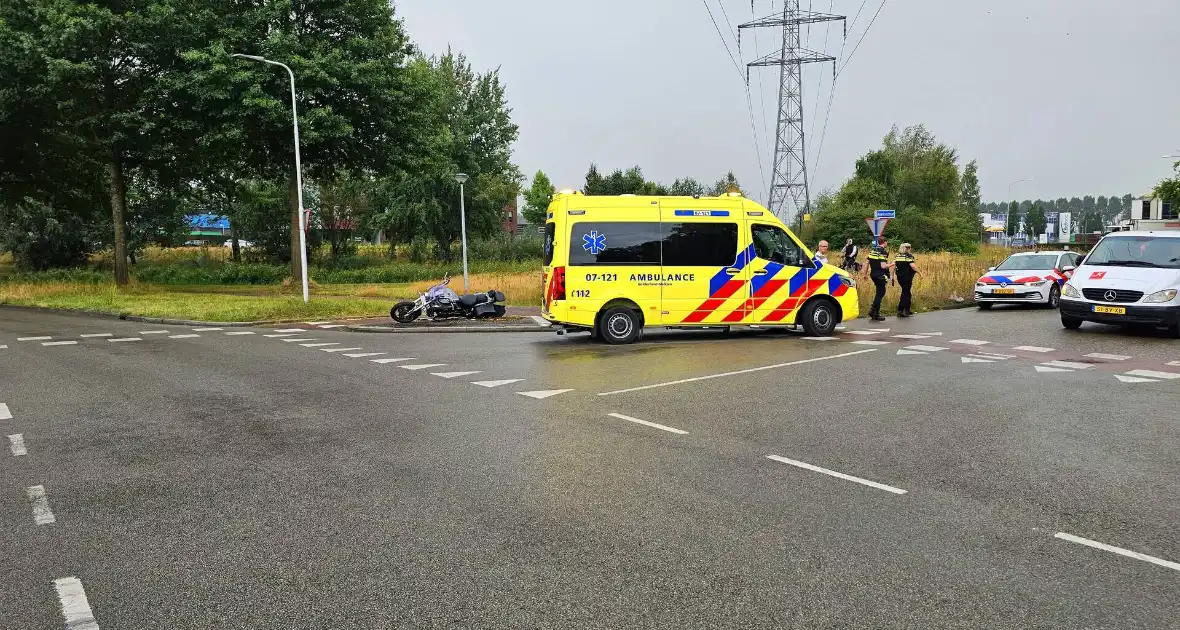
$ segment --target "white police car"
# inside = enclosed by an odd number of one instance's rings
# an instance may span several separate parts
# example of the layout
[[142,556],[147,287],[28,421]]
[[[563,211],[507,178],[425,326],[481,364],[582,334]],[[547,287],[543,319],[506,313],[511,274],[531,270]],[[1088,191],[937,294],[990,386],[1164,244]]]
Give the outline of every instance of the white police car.
[[975,285],[974,296],[979,309],[988,309],[995,303],[1030,303],[1046,305],[1052,308],[1057,307],[1061,294],[1062,286],[1070,277],[1080,258],[1079,253],[1066,251],[1041,251],[1014,253],[978,279]]
[[1113,324],[1144,325],[1166,328],[1173,337],[1180,338],[1180,230],[1174,231],[1127,231],[1110,233],[1102,238],[1063,287],[1060,304],[1060,315],[1063,327],[1076,330],[1085,321]]

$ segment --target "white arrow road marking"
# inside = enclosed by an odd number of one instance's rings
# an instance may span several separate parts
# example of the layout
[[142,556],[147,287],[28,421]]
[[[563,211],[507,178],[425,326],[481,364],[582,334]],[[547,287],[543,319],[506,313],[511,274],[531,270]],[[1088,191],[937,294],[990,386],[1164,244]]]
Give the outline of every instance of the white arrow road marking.
[[41,346],[56,346],[73,345],[77,345],[77,341],[72,340],[70,341],[60,341],[42,342]]
[[1050,367],[1054,367],[1078,370],[1087,369],[1092,367],[1091,364],[1067,361],[1052,361],[1041,364]]
[[318,343],[302,343],[300,347],[316,348],[330,346],[340,345],[340,342],[320,342]]
[[40,485],[27,487],[26,492],[27,496],[31,502],[34,520],[37,525],[51,524],[55,523],[55,518],[49,506],[44,486]]
[[1056,349],[1052,348],[1033,346],[1018,346],[1013,348],[1014,350],[1032,352],[1043,353],[1052,352]]
[[138,337],[130,337],[126,338],[115,338],[109,339],[106,341],[113,343],[142,341],[142,338]]
[[13,456],[23,456],[27,455],[27,452],[23,436],[22,434],[7,435],[10,442],[10,448]]
[[1049,367],[1042,365],[1036,365],[1034,369],[1038,372],[1073,372],[1074,370],[1067,369],[1054,367]]
[[420,370],[445,366],[447,364],[415,364],[413,365],[405,365],[397,366],[403,369],[411,370],[415,371]]
[[536,399],[542,399],[568,392],[573,391],[573,389],[559,389],[555,390],[543,390],[523,392],[516,392],[520,395]]
[[993,363],[997,361],[990,359],[986,359],[974,358],[969,356],[961,357],[961,363]]
[[987,345],[991,342],[981,340],[969,339],[958,339],[950,341],[950,343],[955,344],[978,346]]
[[897,351],[896,355],[924,355],[929,354],[926,352],[909,350],[905,349],[901,349]]
[[1180,563],[1165,560],[1148,555],[1084,538],[1065,533],[1059,532],[1054,535],[1055,538],[1068,541],[1143,561],[1175,570],[1180,571]]
[[386,354],[385,352],[370,352],[366,353],[352,353],[344,354],[343,356],[354,358],[361,358],[374,356],[378,356]]
[[481,373],[481,371],[459,371],[455,372],[442,372],[432,373],[432,375],[443,378],[449,379]]
[[874,346],[879,345],[887,345],[893,343],[893,342],[882,340],[858,340],[850,342],[851,344],[866,345]]
[[1130,376],[1120,375],[1115,375],[1118,380],[1125,383],[1155,383],[1160,381],[1153,379]]
[[99,626],[92,611],[82,584],[78,578],[72,576],[55,580],[54,583],[65,622],[65,630],[100,630]]
[[81,334],[79,338],[94,338],[111,337],[114,335],[111,333],[91,333],[89,334]]
[[778,462],[824,474],[889,492],[900,495],[908,492],[902,489],[857,477],[834,471],[796,460],[774,455],[768,455],[767,458]]
[[390,358],[372,359],[371,362],[380,364],[384,364],[395,363],[403,361],[415,360],[415,358],[412,357],[408,358]]
[[1126,372],[1127,375],[1159,379],[1180,379],[1180,373],[1176,373],[1150,370],[1133,370]]
[[502,380],[478,381],[472,383],[472,384],[487,388],[493,388],[523,381],[523,379],[506,379]]
[[358,347],[354,347],[350,348],[321,348],[321,351],[330,353],[343,352],[353,351],[363,349]]
[[911,350],[923,352],[936,352],[950,349],[949,348],[936,346],[920,345],[912,345],[905,348]]
[[679,435],[685,435],[689,432],[686,431],[663,425],[616,413],[609,413],[608,416],[634,423],[662,430]]
[[1129,360],[1131,357],[1126,355],[1122,355],[1099,353],[1090,353],[1084,356],[1104,360],[1119,361]]
[[9,409],[8,405],[4,403],[0,403],[0,420],[8,419],[12,419],[13,417]]

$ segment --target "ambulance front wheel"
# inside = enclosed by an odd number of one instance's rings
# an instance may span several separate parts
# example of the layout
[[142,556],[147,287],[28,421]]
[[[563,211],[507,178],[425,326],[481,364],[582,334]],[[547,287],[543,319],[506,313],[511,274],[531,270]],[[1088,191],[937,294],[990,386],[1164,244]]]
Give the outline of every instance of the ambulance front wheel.
[[807,334],[813,336],[830,336],[834,331],[840,320],[837,308],[825,300],[815,300],[805,305],[799,317],[799,322]]
[[634,309],[624,306],[616,306],[605,311],[599,318],[595,331],[602,340],[610,344],[625,344],[634,342],[640,337],[643,325],[641,317]]

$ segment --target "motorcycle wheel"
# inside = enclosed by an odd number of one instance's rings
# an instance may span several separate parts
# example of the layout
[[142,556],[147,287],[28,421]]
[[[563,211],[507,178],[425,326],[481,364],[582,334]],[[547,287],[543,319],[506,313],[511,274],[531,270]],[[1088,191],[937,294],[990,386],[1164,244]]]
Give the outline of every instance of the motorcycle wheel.
[[390,314],[391,318],[396,321],[404,324],[411,323],[419,317],[421,311],[414,311],[416,304],[412,301],[404,301],[398,303],[391,309]]

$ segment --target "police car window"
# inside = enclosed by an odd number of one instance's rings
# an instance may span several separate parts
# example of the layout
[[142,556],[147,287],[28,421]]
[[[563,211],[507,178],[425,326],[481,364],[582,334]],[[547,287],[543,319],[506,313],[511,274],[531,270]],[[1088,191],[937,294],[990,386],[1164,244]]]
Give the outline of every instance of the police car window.
[[726,266],[734,264],[737,255],[738,227],[736,223],[665,223],[661,224],[663,235],[663,264],[667,266]]
[[814,266],[804,258],[803,250],[779,227],[764,225],[751,225],[754,249],[756,257],[789,266]]
[[1041,270],[1054,269],[1057,262],[1057,255],[1049,254],[1037,254],[1033,255],[1012,256],[1003,261],[996,269],[1000,271],[1035,270]]
[[649,222],[580,222],[572,225],[569,255],[569,265],[659,265],[661,242],[660,224]]
[[556,233],[556,224],[551,222],[545,224],[544,230],[543,265],[548,266],[551,264],[554,257],[554,248]]

